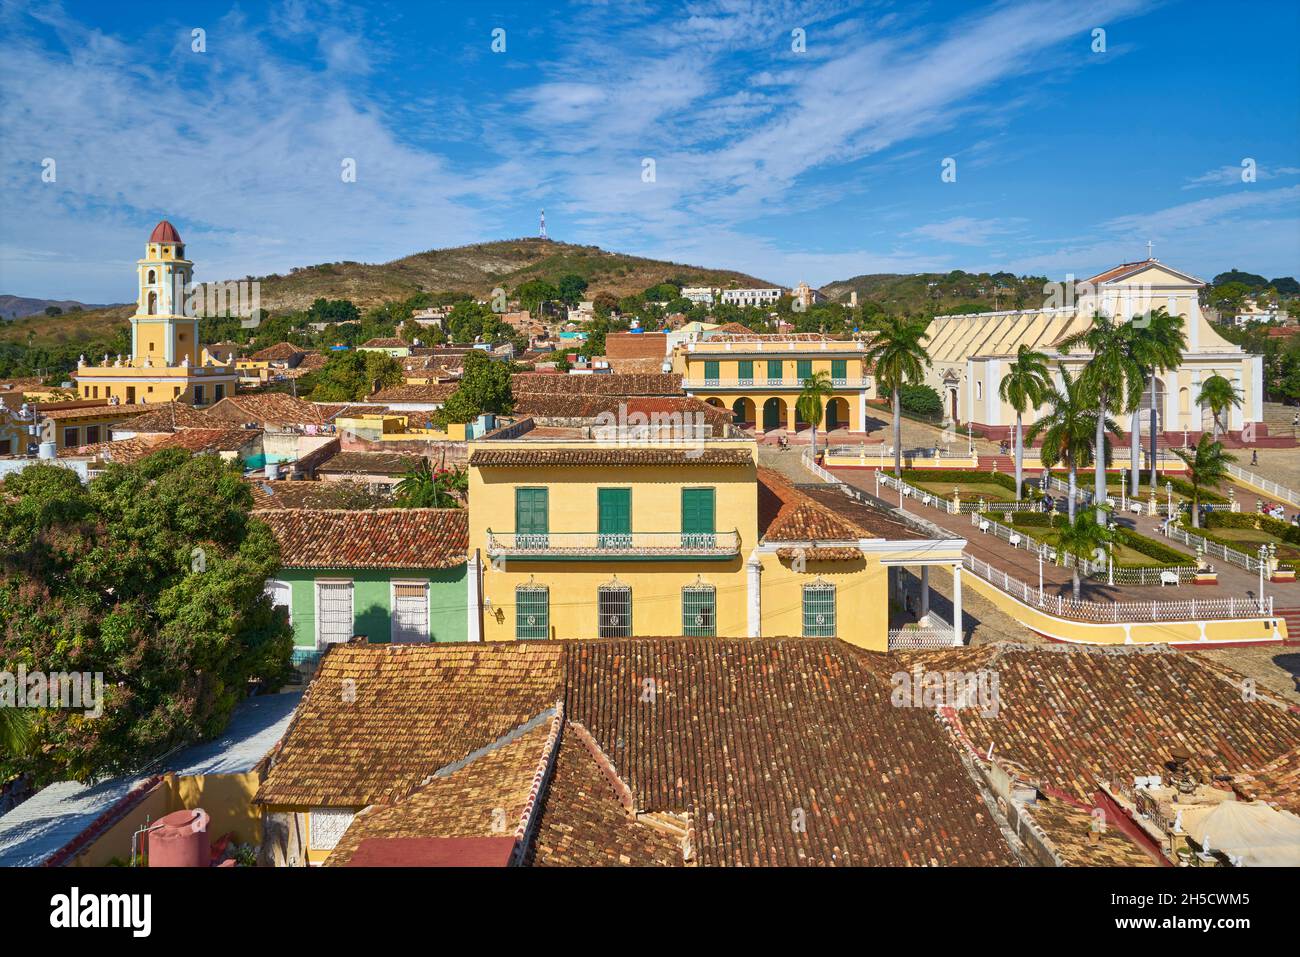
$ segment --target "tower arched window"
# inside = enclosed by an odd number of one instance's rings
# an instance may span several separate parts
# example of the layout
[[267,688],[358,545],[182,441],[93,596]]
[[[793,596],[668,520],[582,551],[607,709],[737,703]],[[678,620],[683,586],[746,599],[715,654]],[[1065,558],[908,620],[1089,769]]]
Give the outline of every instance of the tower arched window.
[[156,283],[156,271],[152,269],[148,271],[147,278],[147,283],[152,285]]
[[153,315],[157,313],[157,294],[154,292],[149,292],[148,299],[147,313]]

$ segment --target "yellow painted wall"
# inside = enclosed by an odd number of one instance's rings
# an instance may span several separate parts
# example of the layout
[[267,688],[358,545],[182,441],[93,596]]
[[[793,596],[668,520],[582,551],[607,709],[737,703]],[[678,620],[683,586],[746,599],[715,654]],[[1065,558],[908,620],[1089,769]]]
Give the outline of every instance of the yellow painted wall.
[[763,636],[799,636],[803,634],[802,602],[804,585],[819,579],[836,587],[836,619],[838,636],[848,642],[870,650],[888,651],[888,570],[874,555],[853,562],[807,562],[804,572],[796,572],[788,561],[782,561],[774,552],[761,555],[763,569],[761,579],[761,628]]

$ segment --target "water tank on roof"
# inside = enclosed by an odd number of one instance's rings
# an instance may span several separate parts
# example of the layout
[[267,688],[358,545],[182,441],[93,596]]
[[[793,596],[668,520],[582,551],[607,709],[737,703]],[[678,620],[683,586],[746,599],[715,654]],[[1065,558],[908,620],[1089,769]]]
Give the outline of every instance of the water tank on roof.
[[39,443],[38,452],[38,458],[43,459],[52,459],[56,458],[56,443],[52,441],[48,441]]
[[148,863],[150,867],[209,867],[211,854],[208,830],[209,815],[201,809],[177,811],[162,817],[148,833]]

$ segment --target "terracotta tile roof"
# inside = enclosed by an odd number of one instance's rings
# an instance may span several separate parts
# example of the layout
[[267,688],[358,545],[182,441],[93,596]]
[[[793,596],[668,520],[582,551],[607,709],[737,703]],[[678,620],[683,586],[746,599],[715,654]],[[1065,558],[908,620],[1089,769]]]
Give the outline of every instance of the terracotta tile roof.
[[257,430],[233,429],[194,429],[180,429],[174,433],[148,434],[122,440],[111,441],[61,450],[58,454],[60,458],[87,458],[120,463],[129,463],[137,461],[152,453],[169,448],[183,448],[195,454],[208,452],[237,451],[261,435]]
[[158,450],[158,445],[166,436],[155,434],[135,437],[129,439],[103,442],[58,450],[57,458],[81,458],[122,463],[132,463]]
[[447,568],[465,564],[468,545],[468,513],[462,509],[425,509],[385,508],[372,510],[330,509],[266,509],[258,512],[258,517],[270,526],[280,546],[282,563],[285,567],[327,569],[398,568]]
[[883,511],[852,498],[834,486],[819,483],[815,484],[799,484],[796,488],[800,493],[831,510],[842,520],[858,527],[862,537],[882,538],[894,541],[922,540],[927,537],[912,527]]
[[1233,786],[1251,800],[1260,800],[1300,815],[1300,747],[1296,747],[1255,770],[1236,775],[1233,781]]
[[1046,837],[1049,845],[1068,866],[1133,867],[1155,867],[1159,864],[1117,827],[1107,827],[1099,831],[1095,845],[1088,843],[1095,821],[1090,811],[1073,805],[1065,801],[1040,796],[1038,800],[1026,808],[1028,816],[1041,830]]
[[122,430],[137,433],[170,433],[182,428],[197,427],[212,427],[213,420],[206,410],[197,409],[185,403],[166,402],[141,415],[133,417],[130,421],[122,426]]
[[721,427],[732,421],[732,414],[693,397],[618,396],[578,395],[555,393],[526,393],[517,397],[514,411],[516,415],[528,415],[538,418],[595,418],[603,414],[618,415],[622,408],[629,414],[642,413],[648,416],[655,414],[686,414],[703,416],[703,420],[714,427],[715,434],[721,434]]
[[1156,646],[1103,647],[1069,646],[1038,647],[1004,643],[948,651],[911,653],[930,669],[996,672],[1000,705],[996,718],[986,717],[974,708],[951,712],[951,724],[977,754],[994,753],[1024,769],[1026,773],[1086,803],[1100,783],[1113,781],[1130,787],[1135,776],[1163,774],[1174,750],[1191,754],[1190,769],[1205,776],[1239,773],[1268,763],[1293,748],[1300,737],[1300,716],[1261,691],[1250,701],[1244,700],[1240,675],[1235,681],[1193,654]]
[[254,498],[254,510],[281,509],[338,509],[367,510],[381,508],[391,504],[390,500],[375,493],[366,485],[349,481],[301,481],[249,479]]
[[476,752],[467,761],[434,771],[433,779],[396,804],[377,805],[357,815],[326,862],[330,866],[347,866],[362,841],[414,838],[510,837],[527,826],[536,806],[538,780],[548,771],[556,749],[561,719],[553,707],[519,728]]
[[360,348],[403,348],[410,347],[408,343],[401,339],[396,337],[375,337],[361,344]]
[[1121,264],[1117,266],[1082,281],[1091,284],[1097,284],[1105,282],[1115,278],[1146,264],[1153,260],[1147,260]]
[[331,423],[340,416],[369,415],[382,415],[389,411],[387,407],[360,403],[328,403],[316,402],[315,404],[319,410],[322,417],[327,423]]
[[793,486],[779,472],[761,466],[758,470],[758,504],[759,534],[762,539],[769,542],[852,541],[874,536],[865,533],[863,529],[842,519],[831,509],[817,502]]
[[284,393],[266,392],[233,396],[222,399],[207,410],[207,416],[212,420],[239,423],[253,423],[278,426],[293,426],[324,425],[325,420],[317,404]]
[[[630,788],[637,810],[692,812],[700,863],[714,865],[1007,865],[1015,862],[981,795],[931,712],[892,706],[889,674],[898,667],[889,656],[864,653],[834,639],[642,639],[570,642],[566,650],[566,716],[586,726]],[[654,704],[629,689],[645,688],[653,680]]]
[[553,705],[560,699],[562,645],[545,642],[493,642],[469,644],[371,645],[357,643],[335,646],[323,657],[314,678],[256,796],[256,802],[292,806],[360,807],[397,802],[428,781],[436,771],[495,741]]
[[525,393],[538,393],[666,396],[683,394],[680,374],[666,373],[602,373],[583,375],[562,375],[543,373],[518,373],[511,377],[512,392],[517,399]]
[[321,473],[332,474],[352,474],[386,476],[400,476],[418,467],[424,459],[422,455],[390,452],[342,451],[324,462],[316,470]]
[[710,337],[718,335],[738,335],[753,336],[758,335],[751,329],[738,322],[731,321],[724,324],[715,329],[710,332]]
[[367,396],[366,401],[371,402],[402,403],[421,402],[444,403],[459,386],[455,383],[437,383],[426,385],[397,385],[382,389]]
[[251,354],[249,358],[254,361],[261,362],[287,361],[306,352],[306,350],[286,342],[280,342]]
[[681,466],[690,465],[747,466],[753,464],[749,449],[705,448],[701,449],[649,448],[625,448],[601,446],[586,448],[532,449],[519,447],[496,449],[477,447],[471,453],[468,465],[481,468],[504,467],[572,466]]
[[530,845],[525,863],[535,866],[593,867],[598,866],[681,866],[684,862],[681,837],[637,817],[621,800],[631,794],[610,761],[582,724],[567,723],[550,782],[542,798],[536,835]]
[[146,404],[127,404],[111,405],[107,404],[71,407],[61,407],[58,403],[49,405],[39,405],[36,410],[36,420],[50,419],[56,421],[64,421],[89,418],[112,418],[127,419],[153,411],[157,406]]
[[658,360],[661,364],[667,356],[667,335],[663,333],[608,333],[606,337],[606,355],[609,360],[642,358]]
[[797,548],[779,548],[776,553],[782,561],[793,561],[799,559],[817,562],[844,562],[860,560],[864,557],[861,549],[850,547],[819,547]]

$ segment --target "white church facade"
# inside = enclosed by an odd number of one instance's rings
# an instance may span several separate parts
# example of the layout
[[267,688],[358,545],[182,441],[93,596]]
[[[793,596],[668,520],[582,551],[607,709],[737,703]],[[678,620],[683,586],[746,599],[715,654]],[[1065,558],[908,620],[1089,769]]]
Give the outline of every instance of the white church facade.
[[[1153,259],[1123,264],[1077,284],[1075,302],[1048,308],[973,314],[936,316],[929,325],[926,346],[933,361],[925,380],[942,397],[947,418],[995,440],[1009,437],[1014,430],[1015,411],[999,397],[999,386],[1021,344],[1047,355],[1058,387],[1060,364],[1076,375],[1090,359],[1088,351],[1076,348],[1066,355],[1059,350],[1061,341],[1088,328],[1095,312],[1131,317],[1160,307],[1183,318],[1187,346],[1181,367],[1157,377],[1155,399],[1160,432],[1181,444],[1184,431],[1192,436],[1211,427],[1209,411],[1196,404],[1202,381],[1217,373],[1235,384],[1242,392],[1242,406],[1229,412],[1227,430],[1239,437],[1245,429],[1247,439],[1267,435],[1263,420],[1263,360],[1220,337],[1199,307],[1199,292],[1207,283]],[[1149,409],[1151,399],[1149,388],[1143,398],[1143,410]],[[1122,430],[1128,427],[1128,416],[1116,416]],[[1038,409],[1026,414],[1026,423],[1034,422]]]

